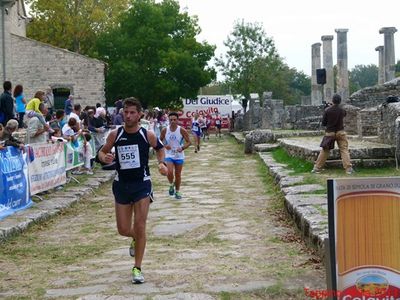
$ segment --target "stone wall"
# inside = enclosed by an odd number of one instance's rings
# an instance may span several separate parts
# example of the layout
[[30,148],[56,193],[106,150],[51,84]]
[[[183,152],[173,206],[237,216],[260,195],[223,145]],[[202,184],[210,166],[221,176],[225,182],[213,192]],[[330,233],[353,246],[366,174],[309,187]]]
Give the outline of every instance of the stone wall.
[[378,111],[378,107],[374,107],[370,108],[366,108],[359,111],[357,118],[358,133],[359,137],[373,136],[377,136],[378,134],[378,128],[381,121],[380,119],[381,117],[380,113]]
[[321,120],[323,112],[324,106],[314,106],[310,105],[304,106],[296,105],[294,106],[285,106],[284,123],[282,128],[289,129],[299,129],[316,130],[320,129],[321,125]]
[[[349,99],[343,106],[347,113],[345,120],[344,118],[346,132],[351,135],[359,135],[360,137],[373,136],[378,136],[378,141],[392,145],[395,145],[399,139],[396,134],[395,121],[400,114],[400,102],[387,104],[386,100],[388,96],[396,96],[400,98],[400,77],[381,85],[365,88],[351,95]],[[321,129],[320,123],[324,107],[308,105],[284,106],[282,100],[265,99],[261,114],[261,126],[257,128],[270,129],[292,129],[315,130]]]
[[90,105],[94,105],[98,102],[105,104],[105,63],[99,60],[89,58],[85,56],[26,38],[15,35],[12,35],[12,49],[16,49],[12,53],[13,78],[10,78],[14,85],[21,84],[24,86],[24,92],[28,100],[33,97],[34,93],[38,90],[45,90],[49,85],[52,89],[65,87],[70,89],[75,98],[75,103],[79,103],[83,106]]
[[346,116],[344,119],[344,128],[347,134],[354,135],[358,135],[358,114],[360,110],[360,108],[350,105],[346,105],[342,105],[346,112]]
[[378,132],[379,138],[381,142],[386,144],[395,145],[398,139],[396,131],[396,120],[400,114],[400,102],[396,103],[392,103],[385,105],[377,107],[377,113],[380,117],[380,122],[378,128]]
[[362,108],[373,107],[385,103],[387,96],[400,96],[400,77],[394,79],[391,81],[387,82],[382,85],[377,85],[372,87],[368,87],[360,90],[353,94],[349,97],[349,101],[346,103]]
[[[267,100],[262,111],[262,119],[261,121],[262,127],[257,127],[264,129],[288,129],[311,130],[321,130],[322,126],[321,124],[323,112],[325,107],[323,105],[317,106],[309,105],[305,106],[301,105],[287,106],[283,106],[283,100]],[[345,123],[345,129],[350,135],[358,134],[358,130],[357,115],[360,108],[350,105],[345,105],[342,107],[346,110],[347,115],[344,121]]]
[[279,128],[283,128],[284,119],[285,111],[283,100],[264,99],[264,103],[263,108],[261,114],[261,128],[268,128],[272,129]]

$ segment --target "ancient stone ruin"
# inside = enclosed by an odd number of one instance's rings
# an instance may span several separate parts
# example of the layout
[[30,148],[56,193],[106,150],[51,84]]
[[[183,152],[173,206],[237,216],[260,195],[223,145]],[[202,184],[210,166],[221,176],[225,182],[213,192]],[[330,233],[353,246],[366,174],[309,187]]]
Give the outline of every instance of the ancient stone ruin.
[[[322,135],[321,119],[325,106],[323,99],[330,100],[334,92],[342,95],[342,104],[348,113],[345,119],[345,130],[351,137],[353,144],[358,144],[353,141],[376,143],[370,147],[376,151],[362,150],[365,144],[360,144],[358,151],[350,149],[353,153],[352,158],[363,160],[364,163],[373,156],[380,159],[393,158],[396,147],[399,143],[399,130],[400,102],[388,103],[386,99],[400,97],[400,77],[395,79],[394,33],[398,30],[393,27],[380,28],[379,33],[384,34],[384,45],[375,48],[379,53],[379,81],[375,86],[364,88],[349,96],[347,41],[347,29],[336,29],[337,39],[337,71],[336,87],[333,88],[332,35],[325,35],[321,37],[323,49],[322,65],[320,51],[321,43],[316,43],[311,46],[312,61],[311,95],[310,105],[284,105],[284,101],[280,99],[273,99],[272,93],[266,91],[260,99],[254,93],[251,100],[253,104],[248,112],[235,120],[235,128],[247,131],[245,152],[252,152],[261,147],[256,144],[271,143],[284,136],[277,137],[273,130],[296,130],[303,131],[305,135],[313,135],[308,132],[313,130],[315,135]],[[317,84],[316,72],[321,66],[326,69],[326,84],[322,86]],[[319,145],[316,146],[315,153],[300,155],[296,149],[292,154],[303,156],[311,161],[319,150]],[[285,135],[294,135],[293,131]]]

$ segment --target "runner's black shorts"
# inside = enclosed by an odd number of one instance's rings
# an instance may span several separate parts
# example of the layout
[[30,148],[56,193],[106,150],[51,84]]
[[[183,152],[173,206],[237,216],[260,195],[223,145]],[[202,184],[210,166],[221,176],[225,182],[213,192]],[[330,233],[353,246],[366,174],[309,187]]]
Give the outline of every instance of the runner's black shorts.
[[114,180],[112,187],[112,190],[115,198],[115,202],[119,204],[132,204],[142,199],[149,197],[151,202],[153,202],[153,193],[151,180],[146,180],[123,182]]

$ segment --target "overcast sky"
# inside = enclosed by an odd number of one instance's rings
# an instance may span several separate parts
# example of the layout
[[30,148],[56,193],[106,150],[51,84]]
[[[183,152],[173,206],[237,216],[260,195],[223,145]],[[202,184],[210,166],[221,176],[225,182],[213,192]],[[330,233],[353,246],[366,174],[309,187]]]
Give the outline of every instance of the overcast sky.
[[[336,37],[335,28],[349,28],[347,35],[348,45],[348,58],[349,70],[359,64],[367,65],[372,64],[378,65],[378,52],[374,50],[378,45],[383,45],[383,34],[379,34],[379,29],[383,27],[395,27],[400,30],[400,0],[375,1],[339,0],[334,1],[314,0],[188,0],[179,0],[181,8],[187,8],[189,15],[197,15],[202,32],[199,37],[199,41],[205,40],[217,46],[216,52],[217,56],[225,52],[223,42],[232,31],[235,20],[243,19],[247,22],[261,22],[268,37],[272,37],[280,55],[289,66],[311,75],[311,44],[321,42],[321,35],[333,35],[333,61],[336,65]],[[400,32],[394,34],[395,42],[396,61],[400,59]]]

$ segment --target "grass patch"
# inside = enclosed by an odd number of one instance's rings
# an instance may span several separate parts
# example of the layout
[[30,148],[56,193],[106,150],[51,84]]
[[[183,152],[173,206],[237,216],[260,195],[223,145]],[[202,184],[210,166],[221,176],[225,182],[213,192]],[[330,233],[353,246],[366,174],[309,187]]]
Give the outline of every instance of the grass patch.
[[212,231],[207,234],[207,235],[202,241],[207,244],[219,244],[223,241],[221,239],[217,237],[217,233],[214,231]]
[[309,172],[313,169],[313,164],[303,159],[298,158],[293,156],[291,156],[282,148],[278,148],[272,151],[272,155],[275,161],[279,163],[286,164],[288,168],[293,170],[295,174],[296,173],[302,173]]
[[321,207],[320,205],[314,204],[315,205],[311,205],[322,215],[326,215],[325,216],[327,215],[327,210]]
[[304,293],[303,289],[297,289],[289,290],[285,288],[282,284],[283,283],[278,283],[276,284],[271,286],[266,289],[265,291],[268,296],[273,299],[304,299]]

